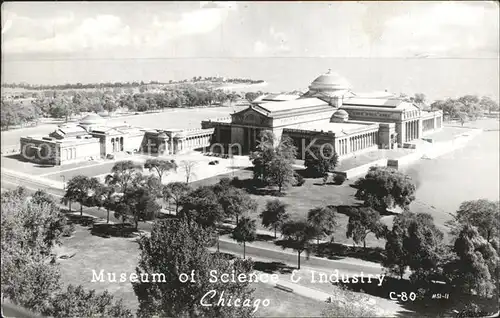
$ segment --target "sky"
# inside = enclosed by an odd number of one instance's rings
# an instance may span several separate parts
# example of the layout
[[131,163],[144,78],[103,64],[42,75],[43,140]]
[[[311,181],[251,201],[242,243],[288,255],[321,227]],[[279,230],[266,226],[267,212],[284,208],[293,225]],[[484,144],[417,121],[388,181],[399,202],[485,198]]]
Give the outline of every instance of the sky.
[[497,58],[499,54],[499,15],[497,2],[292,2],[286,3],[260,2],[202,2],[66,2],[3,3],[2,8],[2,50],[5,58],[126,58],[251,57],[273,56],[384,57],[409,57],[420,56]]
[[[499,7],[495,1],[465,2],[312,2],[308,1],[286,2],[138,2],[8,2],[2,4],[2,58],[3,62],[22,61],[33,63],[37,61],[115,60],[216,58],[226,59],[315,57],[342,58],[439,58],[499,59]],[[27,83],[31,81],[29,72],[25,70]],[[30,66],[30,71],[38,71]]]

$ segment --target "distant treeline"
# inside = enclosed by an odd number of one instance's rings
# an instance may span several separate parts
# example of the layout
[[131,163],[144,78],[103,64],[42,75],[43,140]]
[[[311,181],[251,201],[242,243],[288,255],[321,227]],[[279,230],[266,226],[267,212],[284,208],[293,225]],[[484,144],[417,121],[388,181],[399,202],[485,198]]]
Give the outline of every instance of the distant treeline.
[[228,78],[228,79],[221,77],[206,77],[199,76],[193,77],[190,81],[186,79],[178,81],[171,80],[167,82],[151,81],[148,84],[143,81],[137,82],[123,82],[91,83],[85,84],[79,83],[73,84],[49,85],[40,85],[24,83],[7,83],[0,85],[5,88],[21,88],[33,90],[38,90],[57,89],[61,90],[68,89],[94,89],[117,88],[128,88],[139,87],[147,85],[164,85],[181,83],[198,82],[230,83],[240,84],[254,84],[263,83],[263,80],[254,80],[242,78]]
[[221,89],[213,89],[190,83],[157,90],[148,90],[141,86],[138,93],[130,88],[118,88],[108,89],[104,92],[99,90],[81,91],[69,90],[65,91],[57,90],[38,92],[29,94],[30,99],[12,99],[2,98],[1,105],[1,129],[7,129],[12,126],[35,122],[41,117],[62,118],[68,119],[72,116],[87,112],[99,113],[104,111],[113,112],[119,108],[133,112],[142,112],[160,110],[167,108],[198,107],[203,107],[215,105],[232,104],[241,99],[252,101],[264,92],[251,92],[239,94],[232,92],[227,92]]
[[499,106],[498,102],[487,96],[479,97],[475,95],[466,95],[455,99],[449,98],[445,100],[438,100],[430,105],[431,109],[435,109],[442,110],[444,115],[450,118],[457,118],[461,120],[474,119],[482,116],[486,112],[490,113],[494,111],[499,111]]

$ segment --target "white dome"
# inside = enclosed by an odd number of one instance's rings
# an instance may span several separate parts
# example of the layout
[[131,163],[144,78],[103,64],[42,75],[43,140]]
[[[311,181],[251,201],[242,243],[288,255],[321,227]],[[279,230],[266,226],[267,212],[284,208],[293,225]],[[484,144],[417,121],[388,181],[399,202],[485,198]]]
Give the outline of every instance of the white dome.
[[78,123],[81,125],[102,125],[107,121],[100,116],[96,114],[90,114],[85,117]]
[[349,90],[350,86],[349,82],[347,80],[336,73],[332,73],[330,70],[326,73],[321,75],[314,80],[309,87],[310,90],[315,91],[345,91]]
[[349,115],[347,112],[347,111],[341,109],[334,112],[330,119],[330,122],[336,122],[347,121],[349,117]]

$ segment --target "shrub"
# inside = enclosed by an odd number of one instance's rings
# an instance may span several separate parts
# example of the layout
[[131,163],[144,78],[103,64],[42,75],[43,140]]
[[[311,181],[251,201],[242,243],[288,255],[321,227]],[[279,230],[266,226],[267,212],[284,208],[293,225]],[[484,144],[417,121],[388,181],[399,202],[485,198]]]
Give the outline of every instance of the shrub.
[[343,182],[347,179],[346,178],[343,174],[335,174],[334,178],[334,182],[336,185],[340,185],[344,183]]
[[322,179],[324,184],[326,184],[329,178],[329,177],[328,173],[326,173],[324,174]]
[[295,185],[300,187],[301,186],[305,183],[305,179],[304,178],[301,174],[295,173],[296,184]]
[[71,224],[66,225],[63,230],[62,234],[64,237],[68,237],[72,236],[75,230],[75,224],[73,223],[69,223]]
[[241,179],[240,181],[239,177],[236,176],[231,180],[230,185],[231,185],[235,187],[240,187],[241,185]]

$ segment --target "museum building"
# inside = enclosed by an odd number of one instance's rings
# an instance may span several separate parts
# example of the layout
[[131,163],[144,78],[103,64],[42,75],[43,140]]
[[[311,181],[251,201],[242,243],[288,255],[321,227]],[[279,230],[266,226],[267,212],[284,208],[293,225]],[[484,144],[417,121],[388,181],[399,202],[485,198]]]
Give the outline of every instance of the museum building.
[[343,78],[329,71],[315,79],[311,84],[307,93],[301,95],[268,95],[254,100],[248,108],[230,115],[229,117],[207,120],[202,122],[202,127],[215,129],[211,144],[221,144],[226,152],[237,144],[245,154],[255,149],[261,132],[265,130],[272,131],[279,140],[283,134],[289,136],[298,148],[299,156],[304,154],[303,150],[311,145],[320,146],[325,143],[330,144],[341,158],[376,149],[390,149],[409,146],[410,142],[442,128],[442,111],[424,111],[416,105],[386,93],[375,95],[357,95],[351,91],[349,83]]
[[192,129],[184,130],[146,129],[132,126],[125,123],[111,124],[97,114],[90,114],[82,119],[78,124],[67,124],[61,125],[54,131],[47,136],[32,136],[20,138],[21,155],[27,160],[39,163],[59,165],[103,158],[123,152],[133,153],[140,152],[156,155],[169,155],[200,148],[210,145],[210,139],[213,134],[214,129]]

